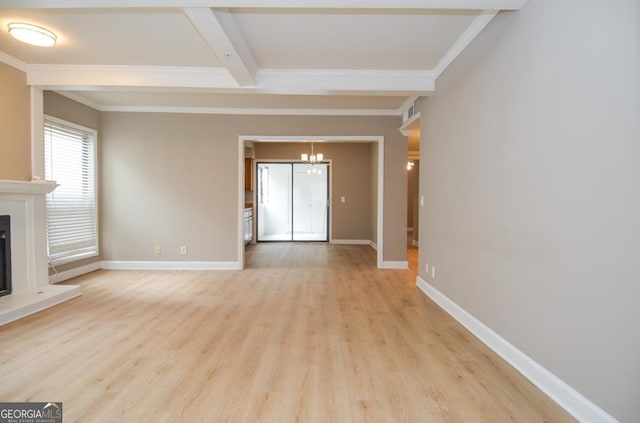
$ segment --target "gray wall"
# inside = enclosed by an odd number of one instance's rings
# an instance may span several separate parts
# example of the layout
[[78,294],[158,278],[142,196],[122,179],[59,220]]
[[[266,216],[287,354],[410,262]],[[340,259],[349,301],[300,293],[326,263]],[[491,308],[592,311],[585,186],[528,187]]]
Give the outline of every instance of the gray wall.
[[[330,223],[332,230],[332,238],[338,240],[342,239],[357,240],[372,240],[370,207],[377,207],[371,200],[371,148],[370,143],[315,143],[315,151],[323,153],[325,161],[331,159],[332,191],[332,219]],[[274,159],[299,160],[301,152],[310,152],[310,145],[299,143],[269,143],[257,142],[255,146],[256,159]],[[345,197],[345,203],[340,202],[341,195]]]
[[[101,187],[102,251],[104,260],[237,261],[237,144],[239,135],[308,136],[334,135],[385,136],[385,208],[384,259],[388,261],[406,261],[406,172],[403,167],[406,163],[407,143],[398,130],[400,117],[237,116],[172,114],[109,113],[101,115],[101,151],[102,183]],[[179,256],[179,245],[189,245],[189,256]],[[162,256],[155,255],[152,248],[159,244],[163,249]]]
[[43,91],[43,98],[44,114],[49,115],[93,129],[100,133],[100,112],[94,109],[70,99],[52,91]]
[[[640,3],[636,1],[530,0],[522,11],[499,14],[439,78],[435,95],[417,104],[422,116],[421,190],[427,202],[420,212],[420,276],[529,356],[622,422],[638,421],[640,414],[640,337],[638,333],[640,288],[640,217]],[[425,260],[438,267],[435,281],[424,273]]]

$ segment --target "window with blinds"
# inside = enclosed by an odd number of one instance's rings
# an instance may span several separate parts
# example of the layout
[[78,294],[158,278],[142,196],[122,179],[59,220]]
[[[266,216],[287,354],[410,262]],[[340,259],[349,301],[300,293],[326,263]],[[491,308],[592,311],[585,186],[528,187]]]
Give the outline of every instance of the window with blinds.
[[58,187],[46,196],[48,256],[50,265],[66,263],[79,259],[98,255],[95,149],[96,131],[47,116],[44,123],[45,179],[57,181]]

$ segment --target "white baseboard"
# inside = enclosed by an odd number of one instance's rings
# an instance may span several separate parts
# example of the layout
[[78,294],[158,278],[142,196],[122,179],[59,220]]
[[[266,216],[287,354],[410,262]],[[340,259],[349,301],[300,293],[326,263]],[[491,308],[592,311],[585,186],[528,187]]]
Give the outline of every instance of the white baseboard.
[[409,268],[408,263],[408,261],[384,261],[383,260],[381,269],[407,269]]
[[102,261],[102,268],[112,270],[241,270],[239,262],[202,262],[190,261],[180,262],[158,261]]
[[349,239],[333,239],[329,242],[332,244],[349,245],[369,245],[371,241],[367,240]]
[[419,248],[419,241],[415,240],[412,240],[412,245]]
[[55,273],[49,276],[49,283],[54,284],[98,270],[102,269],[102,263],[99,261],[92,263],[81,266],[64,271]]
[[373,249],[377,251],[377,244],[374,242],[370,240],[365,240],[343,239],[333,239],[329,242],[332,244],[336,244],[341,245],[339,244],[348,245],[368,245],[372,247]]
[[492,350],[496,353],[580,422],[603,423],[616,423],[617,420],[549,371],[529,357],[495,332],[421,278],[417,277],[416,284],[418,288]]

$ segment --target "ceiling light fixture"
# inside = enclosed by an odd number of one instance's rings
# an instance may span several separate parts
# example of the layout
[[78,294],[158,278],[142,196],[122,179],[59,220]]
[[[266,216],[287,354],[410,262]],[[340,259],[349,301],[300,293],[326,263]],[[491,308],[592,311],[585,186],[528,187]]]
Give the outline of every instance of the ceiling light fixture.
[[55,45],[58,37],[52,32],[44,28],[35,25],[24,23],[14,22],[8,24],[8,32],[15,38],[20,41],[36,46],[49,47]]
[[407,166],[407,170],[412,170],[412,168],[413,168],[415,164],[414,161],[408,161]]
[[306,152],[301,154],[301,159],[303,162],[307,162],[312,164],[314,163],[323,161],[323,154],[321,153],[314,154],[314,144],[312,141],[311,146],[311,153],[309,156]]

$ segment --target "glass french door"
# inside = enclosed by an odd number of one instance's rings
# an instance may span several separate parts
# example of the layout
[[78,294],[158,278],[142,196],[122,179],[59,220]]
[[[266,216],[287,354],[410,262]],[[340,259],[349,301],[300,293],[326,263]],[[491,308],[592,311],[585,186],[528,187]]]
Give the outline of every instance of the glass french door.
[[328,241],[329,210],[328,206],[329,184],[329,165],[325,163],[308,164],[304,163],[262,163],[258,162],[257,170],[257,241]]

